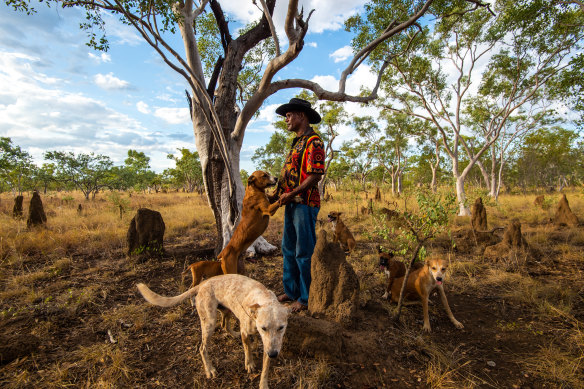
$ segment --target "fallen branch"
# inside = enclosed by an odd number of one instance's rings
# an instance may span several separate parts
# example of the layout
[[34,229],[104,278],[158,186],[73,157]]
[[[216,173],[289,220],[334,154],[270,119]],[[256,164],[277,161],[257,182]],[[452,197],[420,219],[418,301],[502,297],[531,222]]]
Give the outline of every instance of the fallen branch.
[[401,309],[403,305],[404,294],[409,276],[411,270],[418,256],[420,250],[427,239],[427,238],[422,239],[424,240],[419,240],[409,265],[406,270],[400,292],[400,296],[398,301],[398,305],[395,312],[394,316],[394,320],[398,321],[401,313]]

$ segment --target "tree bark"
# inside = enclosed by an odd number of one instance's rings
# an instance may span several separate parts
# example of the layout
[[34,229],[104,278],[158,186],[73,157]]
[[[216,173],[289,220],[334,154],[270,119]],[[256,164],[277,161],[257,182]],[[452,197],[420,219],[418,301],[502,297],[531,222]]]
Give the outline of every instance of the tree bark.
[[459,212],[458,216],[470,216],[471,214],[470,209],[465,205],[466,201],[466,196],[464,188],[465,175],[459,175],[455,174],[456,184],[456,191],[457,199],[459,206]]

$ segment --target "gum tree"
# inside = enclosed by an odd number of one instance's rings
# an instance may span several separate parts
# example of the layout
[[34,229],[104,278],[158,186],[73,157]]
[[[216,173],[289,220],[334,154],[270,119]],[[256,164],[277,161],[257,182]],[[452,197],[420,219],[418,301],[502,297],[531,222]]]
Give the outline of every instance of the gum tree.
[[44,158],[54,163],[56,180],[62,181],[70,184],[82,192],[87,200],[91,196],[94,198],[98,190],[111,185],[111,170],[114,164],[109,157],[104,155],[100,155],[80,153],[76,155],[72,152],[52,151],[44,153]]
[[[180,0],[173,2],[114,0],[48,0],[46,4],[85,9],[86,19],[80,26],[88,31],[90,45],[99,50],[107,50],[108,42],[105,33],[106,26],[102,13],[113,14],[136,29],[144,40],[156,51],[167,65],[182,77],[186,85],[197,149],[201,162],[206,193],[215,217],[218,234],[218,250],[228,241],[237,223],[244,192],[244,187],[238,178],[240,173],[239,161],[241,148],[247,125],[266,99],[282,89],[301,88],[313,91],[320,100],[367,102],[377,98],[379,78],[369,94],[354,96],[346,92],[347,79],[382,42],[391,41],[393,47],[377,70],[380,77],[387,65],[389,56],[403,52],[403,35],[408,34],[433,3],[440,3],[440,12],[449,12],[445,7],[475,7],[477,0],[438,1],[432,0],[389,0],[384,3],[391,20],[358,49],[347,67],[341,74],[337,91],[328,91],[315,82],[298,78],[278,79],[277,73],[297,58],[303,47],[312,11],[305,14],[298,7],[298,0],[289,0],[283,30],[287,41],[286,50],[282,49],[272,17],[276,0],[261,0],[256,4],[262,11],[262,17],[233,36],[228,17],[223,11],[219,0]],[[30,2],[26,0],[4,0],[7,4],[22,12],[34,12]],[[182,38],[183,48],[173,47],[165,34],[179,32]],[[256,250],[265,251],[273,249],[266,241],[258,241],[253,246]],[[271,38],[272,44],[265,44]]]
[[[466,204],[465,181],[474,165],[478,165],[488,185],[492,183],[480,159],[504,134],[522,132],[521,128],[535,128],[525,123],[540,114],[536,107],[551,105],[554,94],[549,93],[552,86],[558,86],[563,73],[574,68],[569,58],[580,47],[583,31],[581,10],[573,5],[560,5],[538,0],[518,2],[507,0],[499,0],[494,3],[494,11],[483,8],[473,12],[452,12],[451,17],[442,19],[430,26],[420,27],[417,36],[412,37],[410,50],[402,55],[392,57],[383,80],[382,88],[388,96],[386,109],[408,114],[429,122],[437,129],[444,150],[450,159],[460,215],[471,214]],[[367,13],[366,18],[354,17],[346,27],[358,32],[360,39],[352,41],[355,48],[362,47],[361,41],[374,34],[387,19],[378,6]],[[481,131],[473,132],[474,106],[482,110]],[[379,64],[384,57],[372,54],[371,61]],[[470,162],[464,166],[460,165],[464,156]],[[475,143],[469,143],[470,135],[474,135]],[[472,102],[481,100],[481,104],[472,106]],[[525,114],[534,111],[534,116]]]
[[27,184],[31,175],[35,170],[35,166],[33,163],[32,156],[27,152],[21,149],[20,146],[13,145],[11,139],[7,137],[0,137],[0,178],[6,182],[14,194],[18,193],[20,196],[22,193],[24,188]]

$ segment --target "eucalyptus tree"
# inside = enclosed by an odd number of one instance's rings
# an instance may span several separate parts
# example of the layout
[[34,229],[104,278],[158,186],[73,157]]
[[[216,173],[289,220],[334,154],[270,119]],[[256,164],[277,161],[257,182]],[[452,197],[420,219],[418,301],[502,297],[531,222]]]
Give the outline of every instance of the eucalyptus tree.
[[44,154],[45,159],[53,162],[55,167],[55,179],[67,183],[71,185],[82,192],[87,200],[91,195],[93,199],[98,190],[104,187],[110,187],[112,178],[111,170],[114,164],[109,157],[104,155],[100,155],[80,153],[76,155],[72,152],[54,151],[49,151]]
[[40,167],[34,170],[34,175],[35,187],[38,185],[42,185],[43,189],[43,193],[46,194],[49,187],[56,181],[55,176],[56,166],[51,163],[45,163]]
[[418,120],[407,114],[386,110],[381,112],[379,119],[386,124],[382,132],[381,141],[376,149],[378,152],[378,163],[391,175],[392,189],[392,194],[401,194],[403,189],[402,186],[402,180],[406,159],[406,153],[409,147],[409,139],[414,136],[419,127]]
[[155,174],[150,167],[150,157],[146,156],[145,153],[130,149],[127,153],[127,157],[124,161],[124,164],[120,170],[124,178],[124,183],[126,187],[132,187],[140,191],[144,191],[150,184]]
[[[514,115],[510,115],[501,129],[500,134],[495,141],[491,143],[484,156],[490,158],[490,163],[482,164],[480,158],[477,162],[482,174],[491,197],[497,200],[503,185],[503,174],[508,162],[512,156],[512,150],[520,148],[523,140],[529,133],[535,130],[548,128],[560,122],[555,112],[542,105],[532,104],[525,109],[521,109]],[[477,100],[470,100],[468,104],[468,127],[472,129],[473,133],[482,135],[483,139],[488,136],[491,110],[490,103],[485,99],[478,98]]]
[[[573,67],[570,57],[580,47],[584,30],[581,25],[582,11],[575,6],[564,7],[537,0],[518,2],[507,0],[494,1],[494,13],[488,8],[481,8],[473,12],[455,12],[431,25],[419,28],[418,33],[409,38],[410,50],[402,55],[392,57],[384,78],[382,88],[388,98],[386,109],[408,114],[432,123],[438,129],[444,150],[450,158],[460,215],[468,215],[464,183],[472,168],[481,163],[480,159],[509,127],[510,120],[525,128],[531,127],[519,122],[522,118],[530,122],[535,116],[528,117],[524,113],[549,104],[554,95],[549,88],[558,85],[562,75]],[[352,41],[355,48],[363,47],[361,41],[374,34],[388,18],[379,11],[383,7],[379,4],[367,13],[366,18],[356,17],[346,26],[358,32],[360,39]],[[471,97],[479,98],[488,103],[481,106],[484,118],[480,132],[472,133]],[[379,46],[378,53],[373,53],[371,60],[379,66],[385,54],[384,49],[392,49]],[[473,135],[477,142],[470,144],[465,136]],[[469,160],[465,167],[460,164],[463,154]],[[488,185],[491,181],[485,176]]]
[[[232,234],[238,219],[244,188],[239,179],[239,164],[240,152],[247,125],[266,99],[282,89],[301,88],[313,91],[320,100],[367,102],[376,99],[380,78],[388,62],[379,65],[377,83],[368,94],[354,96],[346,92],[347,79],[382,42],[391,41],[394,55],[403,51],[401,36],[411,30],[435,0],[387,0],[387,5],[391,19],[359,49],[341,74],[337,91],[328,91],[316,82],[299,78],[279,79],[278,72],[297,58],[303,47],[313,9],[306,16],[298,7],[298,0],[289,0],[283,28],[287,41],[286,51],[282,48],[272,16],[277,0],[260,0],[258,6],[263,11],[261,19],[243,29],[234,37],[229,25],[230,18],[223,12],[220,0],[137,1],[121,0],[47,0],[46,4],[83,8],[87,16],[81,25],[89,33],[89,45],[104,51],[109,47],[105,31],[106,24],[102,16],[104,12],[116,15],[125,23],[134,27],[165,63],[183,78],[190,91],[188,95],[196,145],[201,161],[205,188],[215,217],[218,233],[218,248],[222,248]],[[474,5],[478,0],[437,1],[442,11],[447,12],[446,6]],[[19,11],[29,12],[33,11],[29,1],[4,0]],[[183,49],[172,46],[165,33],[181,32]],[[261,54],[270,46],[268,39],[272,40],[273,56]],[[261,250],[274,248],[265,244],[255,243],[254,248]]]
[[331,101],[327,101],[317,105],[318,110],[321,114],[322,120],[318,127],[320,134],[325,146],[325,167],[323,176],[319,182],[318,185],[321,196],[325,194],[327,180],[330,167],[337,153],[333,147],[333,142],[339,134],[338,131],[338,127],[347,123],[348,123],[348,115],[342,103]]
[[178,150],[181,155],[168,154],[167,158],[175,161],[175,168],[171,169],[168,169],[167,174],[173,177],[174,183],[178,186],[183,186],[188,193],[193,192],[195,189],[200,192],[203,186],[203,176],[201,164],[198,152],[194,152],[184,148]]
[[428,164],[431,171],[430,187],[433,194],[437,192],[438,175],[442,161],[442,140],[438,133],[437,128],[427,121],[418,121],[419,126],[416,130],[416,138],[418,145],[419,154],[417,156],[418,161],[424,165]]
[[378,122],[372,116],[366,116],[362,117],[354,117],[351,122],[359,137],[349,142],[343,142],[341,147],[342,157],[351,166],[351,170],[358,180],[363,190],[366,190],[366,181],[368,177],[378,165],[378,159],[380,156],[380,145],[383,140],[380,136],[380,130]]
[[511,174],[514,178],[515,182],[523,187],[540,188],[556,187],[560,190],[568,181],[572,184],[577,184],[577,179],[582,177],[582,164],[582,149],[577,143],[578,135],[575,131],[556,126],[551,128],[541,128],[527,135],[518,148],[515,160],[511,162]]
[[279,176],[285,160],[291,140],[295,134],[291,132],[287,132],[285,120],[279,120],[273,123],[275,130],[272,134],[267,144],[257,148],[251,158],[257,169],[266,171],[275,176]]
[[0,178],[5,181],[14,194],[19,193],[17,194],[21,195],[26,186],[30,183],[30,179],[36,167],[33,163],[32,156],[27,152],[21,149],[21,147],[17,145],[13,145],[11,138],[5,137],[0,137]]

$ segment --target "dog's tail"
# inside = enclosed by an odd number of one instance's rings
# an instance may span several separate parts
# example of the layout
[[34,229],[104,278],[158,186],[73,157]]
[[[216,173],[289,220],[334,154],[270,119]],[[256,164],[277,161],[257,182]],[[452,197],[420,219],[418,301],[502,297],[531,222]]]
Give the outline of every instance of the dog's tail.
[[186,299],[196,295],[198,292],[199,287],[198,285],[188,290],[180,295],[172,297],[168,297],[162,296],[157,294],[151,290],[143,283],[139,283],[137,286],[140,292],[145,299],[150,303],[154,305],[165,307],[170,307],[176,305]]
[[185,269],[181,274],[183,277],[187,275],[191,270],[191,268],[195,265],[194,263],[192,264],[185,268]]

